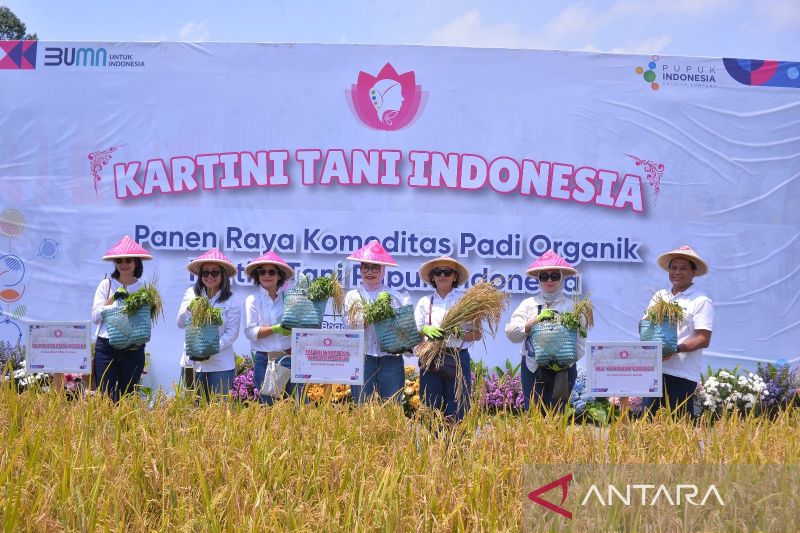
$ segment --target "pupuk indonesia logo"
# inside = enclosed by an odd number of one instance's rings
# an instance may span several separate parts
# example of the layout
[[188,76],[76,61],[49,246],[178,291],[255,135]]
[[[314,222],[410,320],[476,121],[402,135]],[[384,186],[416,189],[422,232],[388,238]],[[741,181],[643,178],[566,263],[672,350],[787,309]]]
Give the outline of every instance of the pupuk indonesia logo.
[[660,86],[658,82],[656,82],[656,75],[655,71],[657,67],[658,57],[657,55],[653,55],[650,62],[647,64],[647,68],[641,66],[637,66],[635,70],[636,74],[641,75],[645,82],[650,83],[651,88],[654,90],[658,90]]
[[376,76],[363,71],[359,72],[357,81],[348,92],[349,98],[354,113],[364,125],[374,129],[389,131],[399,130],[411,124],[418,115],[423,103],[424,95],[420,86],[416,84],[415,71],[410,71],[399,75],[391,64],[387,63]]

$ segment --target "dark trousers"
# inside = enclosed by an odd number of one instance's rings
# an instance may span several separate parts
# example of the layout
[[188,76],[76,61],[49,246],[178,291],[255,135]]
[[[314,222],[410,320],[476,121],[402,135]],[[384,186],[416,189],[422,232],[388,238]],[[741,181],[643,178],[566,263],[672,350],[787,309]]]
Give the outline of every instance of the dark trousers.
[[697,387],[697,382],[683,378],[666,374],[663,374],[663,397],[644,398],[644,405],[648,413],[653,414],[659,409],[663,407],[669,408],[674,415],[681,417],[687,416],[694,418],[694,404],[693,399],[695,391]]
[[[429,407],[442,410],[445,416],[454,421],[460,421],[470,406],[470,398],[472,382],[471,378],[470,355],[468,350],[462,349],[458,354],[463,375],[458,373],[455,378],[447,378],[435,373],[421,369],[420,378],[420,394],[424,403]],[[456,399],[456,384],[458,379],[464,379],[463,393],[460,399]]]
[[[530,409],[531,398],[534,403],[538,403],[543,412],[549,409],[557,408],[561,412],[569,402],[569,398],[565,403],[560,403],[553,399],[553,387],[555,380],[556,372],[539,366],[535,373],[530,371],[525,362],[525,356],[523,356],[520,371],[521,382],[524,399],[524,410]],[[567,370],[568,390],[570,396],[572,392],[577,378],[577,367],[574,365]]]
[[115,402],[123,395],[133,391],[134,387],[139,384],[144,367],[145,359],[145,350],[144,346],[131,350],[120,350],[112,347],[107,338],[97,337],[95,347],[93,366],[94,383],[97,383],[96,388],[102,392],[109,395]]

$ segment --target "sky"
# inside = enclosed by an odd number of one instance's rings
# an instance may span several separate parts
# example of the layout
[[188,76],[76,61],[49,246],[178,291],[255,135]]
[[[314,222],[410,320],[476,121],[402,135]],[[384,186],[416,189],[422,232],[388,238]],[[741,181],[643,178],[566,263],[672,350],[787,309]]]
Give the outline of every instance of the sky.
[[133,2],[82,0],[0,0],[0,4],[9,7],[41,40],[62,41],[194,41],[418,45],[571,50],[600,52],[764,59],[800,61],[800,0],[526,0],[503,1],[407,0],[403,2],[332,0],[251,1],[165,0],[140,0]]

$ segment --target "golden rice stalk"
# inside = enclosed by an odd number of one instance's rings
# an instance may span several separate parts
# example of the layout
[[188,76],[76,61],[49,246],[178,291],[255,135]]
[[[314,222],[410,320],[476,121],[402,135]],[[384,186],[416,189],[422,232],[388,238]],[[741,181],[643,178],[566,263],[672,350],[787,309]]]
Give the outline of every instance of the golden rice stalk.
[[[482,280],[468,289],[463,296],[446,314],[440,326],[444,333],[443,338],[438,340],[426,340],[417,345],[416,352],[419,358],[421,367],[428,367],[433,363],[443,360],[447,345],[447,341],[452,338],[463,338],[463,324],[471,324],[475,330],[479,328],[484,332],[494,336],[498,329],[503,313],[508,306],[510,295],[498,289],[493,283]],[[459,358],[456,356],[456,367],[457,375],[456,392],[456,398],[460,399],[464,384],[464,380]]]
[[221,309],[217,308],[212,305],[207,297],[203,296],[194,300],[192,307],[192,318],[191,323],[193,327],[198,328],[213,324],[219,326],[223,324]]
[[570,329],[577,330],[580,336],[585,338],[588,331],[594,326],[593,305],[587,296],[581,299],[576,296],[573,300],[573,309],[569,312],[559,314],[557,318],[560,324]]
[[677,324],[683,321],[685,317],[683,308],[677,302],[664,300],[660,295],[656,297],[655,304],[649,307],[647,311],[647,315],[649,320],[655,323],[661,323],[666,320],[672,324]]

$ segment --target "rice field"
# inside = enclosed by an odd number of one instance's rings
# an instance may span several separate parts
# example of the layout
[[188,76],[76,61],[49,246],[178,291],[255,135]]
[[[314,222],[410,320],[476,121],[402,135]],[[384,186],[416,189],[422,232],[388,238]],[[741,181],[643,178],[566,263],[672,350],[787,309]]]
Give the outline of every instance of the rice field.
[[521,528],[524,496],[520,473],[524,464],[581,463],[730,463],[775,464],[796,463],[800,453],[800,418],[796,410],[782,413],[776,419],[731,417],[697,427],[662,417],[611,424],[608,428],[574,425],[564,418],[533,413],[517,416],[489,415],[474,408],[459,427],[435,430],[438,422],[423,413],[414,420],[405,416],[401,407],[377,402],[358,407],[347,404],[298,405],[289,400],[270,407],[222,401],[199,405],[191,395],[167,399],[150,408],[138,398],[128,398],[116,405],[93,395],[69,402],[62,394],[29,391],[19,395],[6,385],[0,391],[0,511],[4,531],[452,531],[514,531]]

